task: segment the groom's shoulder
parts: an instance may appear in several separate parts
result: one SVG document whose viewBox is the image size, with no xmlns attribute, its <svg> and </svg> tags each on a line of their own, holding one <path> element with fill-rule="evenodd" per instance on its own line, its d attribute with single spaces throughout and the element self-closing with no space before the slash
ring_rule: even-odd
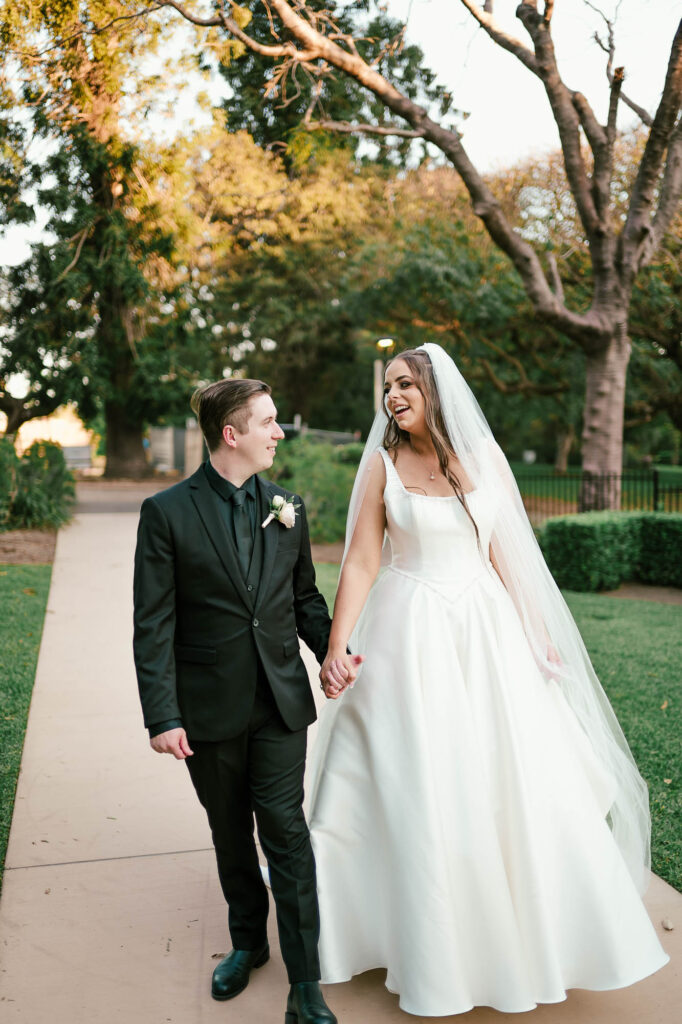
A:
<svg viewBox="0 0 682 1024">
<path fill-rule="evenodd" d="M 284 487 L 277 483 L 259 477 L 265 489 L 267 496 L 271 498 L 276 495 L 282 496 L 285 500 L 290 501 L 295 499 L 298 503 L 302 501 L 301 497 L 296 493 L 287 488 Z"/>
<path fill-rule="evenodd" d="M 158 491 L 147 498 L 143 504 L 152 503 L 166 510 L 185 503 L 189 498 L 192 490 L 196 488 L 199 482 L 199 473 L 203 473 L 203 469 L 201 468 L 191 476 L 168 487 Z"/>
</svg>

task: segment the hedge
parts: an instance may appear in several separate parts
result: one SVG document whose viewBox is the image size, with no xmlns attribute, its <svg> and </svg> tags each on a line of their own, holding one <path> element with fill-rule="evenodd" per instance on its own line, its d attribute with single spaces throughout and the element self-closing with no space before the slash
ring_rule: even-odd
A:
<svg viewBox="0 0 682 1024">
<path fill-rule="evenodd" d="M 682 587 L 682 514 L 674 513 L 604 511 L 569 515 L 548 520 L 540 531 L 539 538 L 546 560 L 557 583 L 562 588 L 581 592 L 614 589 L 624 581 L 638 580 L 654 584 Z"/>
<path fill-rule="evenodd" d="M 36 441 L 18 458 L 10 440 L 3 437 L 0 441 L 0 531 L 19 529 L 58 528 L 70 519 L 75 498 L 75 483 L 73 474 L 68 470 L 61 446 L 47 441 Z"/>
</svg>

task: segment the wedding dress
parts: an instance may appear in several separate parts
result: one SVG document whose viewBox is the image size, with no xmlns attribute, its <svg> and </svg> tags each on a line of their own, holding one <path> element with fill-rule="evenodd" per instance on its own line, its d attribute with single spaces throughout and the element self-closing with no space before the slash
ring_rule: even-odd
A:
<svg viewBox="0 0 682 1024">
<path fill-rule="evenodd" d="M 386 968 L 388 990 L 399 994 L 402 1009 L 415 1015 L 442 1016 L 465 1012 L 479 1004 L 514 1013 L 562 1000 L 570 987 L 603 990 L 626 986 L 658 970 L 667 960 L 606 820 L 613 795 L 613 781 L 598 762 L 558 684 L 540 674 L 513 602 L 487 557 L 496 514 L 496 494 L 480 486 L 465 497 L 480 538 L 457 497 L 434 497 L 407 492 L 387 452 L 380 448 L 386 470 L 385 500 L 391 559 L 375 581 L 351 640 L 352 649 L 367 656 L 354 687 L 324 708 L 312 757 L 309 820 L 317 867 L 321 923 L 322 982 L 341 982 L 372 968 Z"/>
</svg>

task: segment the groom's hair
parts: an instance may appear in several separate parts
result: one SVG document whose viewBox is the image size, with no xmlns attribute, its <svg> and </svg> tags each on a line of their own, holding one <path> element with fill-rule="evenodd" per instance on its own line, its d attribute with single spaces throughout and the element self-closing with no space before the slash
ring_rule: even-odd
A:
<svg viewBox="0 0 682 1024">
<path fill-rule="evenodd" d="M 191 407 L 197 418 L 209 450 L 213 452 L 220 446 L 224 427 L 229 424 L 240 434 L 247 433 L 250 415 L 249 404 L 251 398 L 259 394 L 271 394 L 271 387 L 261 380 L 230 378 L 199 387 L 194 393 L 191 400 Z"/>
</svg>

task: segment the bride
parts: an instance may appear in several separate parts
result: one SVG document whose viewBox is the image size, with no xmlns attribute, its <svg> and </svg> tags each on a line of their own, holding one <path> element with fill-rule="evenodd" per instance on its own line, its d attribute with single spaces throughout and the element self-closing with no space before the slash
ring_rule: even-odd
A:
<svg viewBox="0 0 682 1024">
<path fill-rule="evenodd" d="M 328 652 L 320 674 L 329 702 L 322 716 L 313 757 L 309 820 L 316 860 L 322 928 L 320 946 L 323 983 L 343 982 L 374 967 L 387 969 L 387 986 L 408 1013 L 431 1017 L 462 1013 L 479 1004 L 514 1013 L 562 1000 L 571 987 L 602 990 L 630 985 L 668 962 L 640 899 L 648 874 L 648 793 L 566 606 L 541 556 L 509 467 L 464 379 L 440 346 L 428 344 L 392 359 L 385 374 L 385 409 L 379 411 L 357 474 L 349 514 L 348 533 Z M 356 682 L 358 658 L 346 654 L 347 648 L 366 654 Z"/>
</svg>

